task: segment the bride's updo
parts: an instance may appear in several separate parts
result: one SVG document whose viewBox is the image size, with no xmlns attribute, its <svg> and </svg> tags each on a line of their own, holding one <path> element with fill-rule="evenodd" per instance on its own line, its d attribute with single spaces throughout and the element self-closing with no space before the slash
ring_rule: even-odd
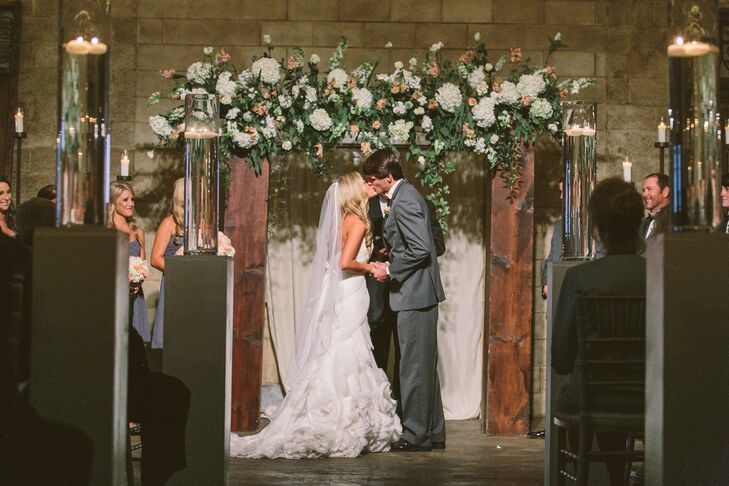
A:
<svg viewBox="0 0 729 486">
<path fill-rule="evenodd" d="M 352 214 L 364 222 L 366 226 L 365 241 L 367 247 L 371 252 L 372 246 L 372 238 L 370 224 L 367 214 L 368 208 L 368 196 L 364 187 L 365 182 L 360 173 L 356 171 L 352 171 L 337 178 L 337 196 L 340 203 L 341 217 L 343 220 L 348 214 Z"/>
</svg>

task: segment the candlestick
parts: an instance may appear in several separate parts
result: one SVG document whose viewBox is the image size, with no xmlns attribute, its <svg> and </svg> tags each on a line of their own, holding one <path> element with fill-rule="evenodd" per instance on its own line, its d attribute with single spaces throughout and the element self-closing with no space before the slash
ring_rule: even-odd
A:
<svg viewBox="0 0 729 486">
<path fill-rule="evenodd" d="M 623 178 L 625 182 L 631 182 L 632 180 L 632 163 L 626 156 L 626 159 L 622 162 L 623 170 Z"/>
<path fill-rule="evenodd" d="M 15 120 L 15 132 L 18 133 L 23 133 L 24 131 L 23 121 L 24 117 L 24 113 L 22 108 L 18 107 L 16 112 L 14 116 Z"/>
<path fill-rule="evenodd" d="M 130 161 L 128 157 L 127 151 L 126 148 L 123 152 L 120 162 L 120 175 L 123 177 L 128 177 L 129 175 L 129 171 Z"/>
<path fill-rule="evenodd" d="M 663 117 L 662 116 L 658 125 L 658 143 L 665 143 L 666 139 L 667 127 Z"/>
</svg>

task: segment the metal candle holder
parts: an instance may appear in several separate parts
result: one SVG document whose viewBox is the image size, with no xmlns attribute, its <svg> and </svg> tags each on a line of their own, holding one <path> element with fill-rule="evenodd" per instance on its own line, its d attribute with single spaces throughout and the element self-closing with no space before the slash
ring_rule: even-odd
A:
<svg viewBox="0 0 729 486">
<path fill-rule="evenodd" d="M 653 145 L 659 149 L 659 171 L 661 174 L 665 174 L 665 150 L 671 145 L 667 142 L 657 142 Z"/>
<path fill-rule="evenodd" d="M 26 132 L 15 132 L 15 137 L 17 140 L 16 167 L 16 181 L 14 191 L 17 195 L 18 201 L 20 200 L 21 190 L 21 177 L 22 155 L 22 140 L 27 137 Z"/>
</svg>

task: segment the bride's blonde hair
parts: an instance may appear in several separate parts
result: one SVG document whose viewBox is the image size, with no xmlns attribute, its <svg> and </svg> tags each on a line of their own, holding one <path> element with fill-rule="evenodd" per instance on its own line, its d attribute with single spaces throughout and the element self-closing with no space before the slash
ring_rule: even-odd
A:
<svg viewBox="0 0 729 486">
<path fill-rule="evenodd" d="M 370 252 L 372 248 L 372 237 L 370 223 L 367 215 L 369 199 L 364 187 L 364 180 L 361 174 L 355 170 L 339 177 L 337 180 L 338 188 L 338 197 L 340 201 L 340 215 L 343 220 L 349 213 L 360 219 L 366 225 L 365 238 L 365 243 Z"/>
</svg>

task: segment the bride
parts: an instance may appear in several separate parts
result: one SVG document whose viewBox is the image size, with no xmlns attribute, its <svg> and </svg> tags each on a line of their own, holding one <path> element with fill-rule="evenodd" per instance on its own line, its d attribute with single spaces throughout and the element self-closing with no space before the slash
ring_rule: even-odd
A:
<svg viewBox="0 0 729 486">
<path fill-rule="evenodd" d="M 295 358 L 290 370 L 286 397 L 271 417 L 271 423 L 256 435 L 243 437 L 231 434 L 230 456 L 254 458 L 274 458 L 355 457 L 364 452 L 381 452 L 389 450 L 390 443 L 399 439 L 402 429 L 386 375 L 377 366 L 372 355 L 367 316 L 369 301 L 364 275 L 375 269 L 368 261 L 371 237 L 367 213 L 368 198 L 362 176 L 357 172 L 351 172 L 338 178 L 327 190 L 320 214 L 316 252 L 311 268 L 304 311 L 296 326 L 296 347 Z"/>
</svg>

